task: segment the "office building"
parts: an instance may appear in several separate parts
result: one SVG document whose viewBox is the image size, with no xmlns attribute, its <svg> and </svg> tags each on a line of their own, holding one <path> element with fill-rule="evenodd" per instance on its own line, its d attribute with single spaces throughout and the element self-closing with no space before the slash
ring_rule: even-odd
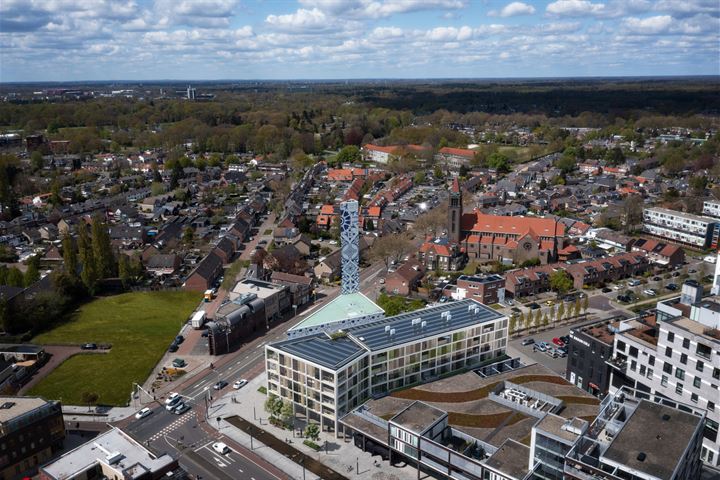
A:
<svg viewBox="0 0 720 480">
<path fill-rule="evenodd" d="M 60 402 L 48 401 L 38 397 L 0 397 L 0 479 L 9 480 L 32 476 L 36 473 L 39 466 L 49 460 L 55 452 L 62 448 L 65 437 L 65 431 Z"/>
<path fill-rule="evenodd" d="M 453 288 L 449 289 L 449 294 L 453 299 L 460 300 L 467 298 L 472 298 L 486 305 L 491 305 L 499 302 L 503 302 L 505 298 L 505 281 L 504 277 L 494 274 L 488 275 L 462 275 L 457 279 L 456 284 Z"/>
<path fill-rule="evenodd" d="M 39 476 L 40 480 L 83 480 L 95 478 L 99 479 L 130 480 L 152 480 L 184 478 L 182 470 L 178 465 L 178 461 L 167 454 L 158 455 L 142 445 L 120 429 L 113 427 L 108 431 L 66 453 L 55 460 L 41 467 Z"/>
<path fill-rule="evenodd" d="M 715 218 L 690 214 L 658 207 L 644 208 L 643 215 L 644 230 L 648 233 L 671 241 L 688 245 L 697 248 L 707 248 L 710 244 L 713 230 L 718 222 Z"/>
<path fill-rule="evenodd" d="M 574 327 L 570 329 L 569 338 L 566 378 L 569 382 L 594 395 L 605 395 L 609 389 L 610 375 L 610 367 L 607 362 L 613 358 L 614 338 L 620 324 L 620 319 L 608 319 L 595 323 Z"/>
<path fill-rule="evenodd" d="M 293 338 L 266 346 L 267 392 L 293 403 L 295 412 L 321 425 L 323 429 L 337 432 L 340 417 L 372 396 L 382 395 L 405 386 L 429 381 L 443 375 L 504 355 L 508 332 L 508 318 L 474 300 L 467 300 L 442 304 L 344 329 L 331 334 L 323 333 Z"/>
</svg>

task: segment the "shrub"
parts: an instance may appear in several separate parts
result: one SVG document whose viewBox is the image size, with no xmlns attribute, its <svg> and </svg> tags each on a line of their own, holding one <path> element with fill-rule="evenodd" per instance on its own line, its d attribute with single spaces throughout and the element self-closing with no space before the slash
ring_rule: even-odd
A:
<svg viewBox="0 0 720 480">
<path fill-rule="evenodd" d="M 319 451 L 321 447 L 312 441 L 307 439 L 303 441 L 303 444 L 315 450 L 315 451 Z"/>
</svg>

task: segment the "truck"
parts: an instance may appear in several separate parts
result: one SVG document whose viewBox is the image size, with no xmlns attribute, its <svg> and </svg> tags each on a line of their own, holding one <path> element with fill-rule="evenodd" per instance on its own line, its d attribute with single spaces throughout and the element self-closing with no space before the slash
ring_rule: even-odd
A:
<svg viewBox="0 0 720 480">
<path fill-rule="evenodd" d="M 192 328 L 196 329 L 201 329 L 204 324 L 206 320 L 206 313 L 204 310 L 200 310 L 196 312 L 195 313 L 191 320 L 191 324 Z"/>
<path fill-rule="evenodd" d="M 210 302 L 212 301 L 214 297 L 214 293 L 212 289 L 209 289 L 204 292 L 204 301 L 206 302 Z"/>
</svg>

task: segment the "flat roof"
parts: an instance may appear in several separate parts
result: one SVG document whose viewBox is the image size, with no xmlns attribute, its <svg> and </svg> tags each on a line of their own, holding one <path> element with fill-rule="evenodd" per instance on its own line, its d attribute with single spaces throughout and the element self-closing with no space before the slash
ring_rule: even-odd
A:
<svg viewBox="0 0 720 480">
<path fill-rule="evenodd" d="M 513 439 L 507 439 L 490 458 L 484 462 L 487 466 L 513 478 L 519 480 L 523 479 L 528 472 L 528 462 L 530 451 L 529 447 Z"/>
<path fill-rule="evenodd" d="M 16 397 L 4 396 L 0 398 L 0 424 L 3 424 L 19 416 L 44 406 L 48 403 L 45 399 L 38 397 Z"/>
<path fill-rule="evenodd" d="M 505 316 L 473 299 L 466 299 L 459 301 L 440 304 L 427 308 L 390 317 L 367 324 L 345 329 L 347 333 L 371 351 L 376 351 L 434 336 L 475 325 L 497 320 Z M 450 321 L 440 315 L 446 312 L 450 313 Z M 419 318 L 417 324 L 411 322 Z M 422 322 L 427 322 L 424 328 Z M 393 329 L 395 334 L 389 334 Z"/>
<path fill-rule="evenodd" d="M 716 343 L 720 341 L 720 338 L 717 337 L 709 327 L 686 317 L 677 317 L 664 322 L 681 328 L 691 333 L 705 338 L 712 342 Z"/>
<path fill-rule="evenodd" d="M 401 426 L 419 435 L 423 433 L 435 424 L 439 420 L 448 414 L 444 411 L 420 401 L 416 401 L 390 419 L 391 422 Z"/>
<path fill-rule="evenodd" d="M 709 223 L 714 223 L 718 222 L 718 219 L 707 216 L 701 215 L 697 215 L 689 213 L 664 208 L 660 207 L 649 207 L 644 210 L 652 211 L 691 220 L 701 221 Z"/>
<path fill-rule="evenodd" d="M 254 293 L 260 298 L 267 298 L 288 287 L 285 286 L 250 278 L 246 278 L 236 283 L 230 293 L 230 296 L 232 300 L 246 293 Z"/>
<path fill-rule="evenodd" d="M 0 344 L 0 353 L 27 354 L 38 354 L 44 351 L 44 347 L 40 345 L 28 344 Z"/>
<path fill-rule="evenodd" d="M 582 427 L 581 423 L 576 422 L 577 419 L 568 419 L 548 412 L 535 426 L 536 428 L 572 443 L 578 438 L 579 434 L 573 432 L 565 428 L 565 425 L 569 424 L 578 427 Z"/>
<path fill-rule="evenodd" d="M 361 292 L 342 295 L 338 295 L 337 297 L 310 314 L 294 326 L 289 330 L 317 326 L 349 319 L 357 318 L 380 313 L 384 313 L 383 309 L 376 304 L 363 294 Z"/>
<path fill-rule="evenodd" d="M 337 370 L 366 351 L 363 348 L 350 338 L 346 336 L 339 336 L 333 339 L 324 333 L 288 340 L 272 344 L 271 347 L 278 349 L 336 371 Z"/>
<path fill-rule="evenodd" d="M 68 452 L 57 459 L 42 467 L 41 471 L 56 479 L 68 478 L 85 471 L 100 462 L 126 472 L 128 479 L 141 478 L 149 472 L 155 472 L 165 468 L 175 460 L 167 454 L 157 456 L 137 442 L 124 432 L 116 427 L 99 435 L 88 442 Z M 110 464 L 108 457 L 116 454 L 120 454 L 120 459 Z"/>
<path fill-rule="evenodd" d="M 679 461 L 682 457 L 702 419 L 698 416 L 655 403 L 642 400 L 621 429 L 601 458 L 617 463 L 661 479 L 670 479 Z M 637 458 L 641 453 L 645 453 L 643 460 Z M 646 428 L 650 424 L 654 428 Z"/>
</svg>

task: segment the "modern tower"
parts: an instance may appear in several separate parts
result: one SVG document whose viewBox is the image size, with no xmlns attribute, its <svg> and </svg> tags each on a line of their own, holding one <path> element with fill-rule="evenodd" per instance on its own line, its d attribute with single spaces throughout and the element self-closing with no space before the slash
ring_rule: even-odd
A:
<svg viewBox="0 0 720 480">
<path fill-rule="evenodd" d="M 462 205 L 462 194 L 458 180 L 456 177 L 453 181 L 450 193 L 448 213 L 448 235 L 450 243 L 458 244 L 460 243 L 461 229 Z"/>
<path fill-rule="evenodd" d="M 350 294 L 359 292 L 359 234 L 358 221 L 359 205 L 356 200 L 350 200 L 340 204 L 340 227 L 341 249 L 341 269 L 342 273 L 341 290 L 341 294 Z"/>
</svg>

